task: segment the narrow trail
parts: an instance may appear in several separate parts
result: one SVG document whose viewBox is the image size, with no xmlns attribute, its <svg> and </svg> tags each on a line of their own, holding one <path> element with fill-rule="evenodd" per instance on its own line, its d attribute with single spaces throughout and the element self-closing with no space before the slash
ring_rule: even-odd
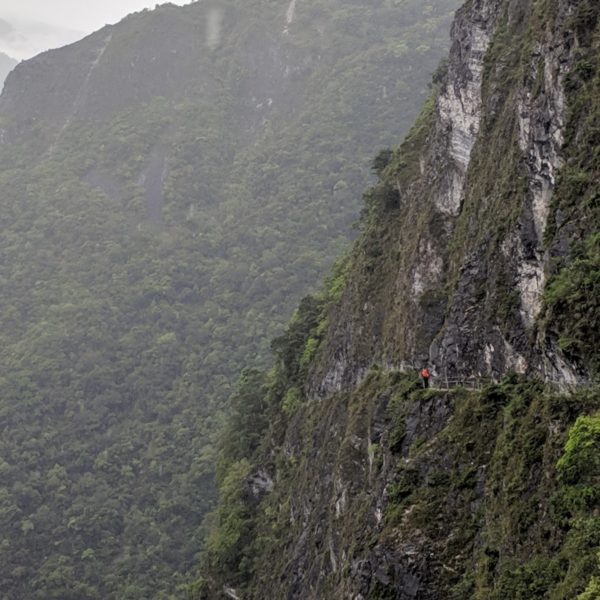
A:
<svg viewBox="0 0 600 600">
<path fill-rule="evenodd" d="M 429 385 L 426 389 L 443 392 L 447 392 L 457 388 L 464 388 L 472 390 L 480 390 L 490 385 L 497 385 L 501 383 L 501 380 L 496 379 L 489 375 L 474 375 L 466 377 L 450 377 L 442 375 L 434 375 L 430 378 Z M 569 381 L 530 376 L 531 381 L 537 381 L 546 385 L 554 386 L 561 391 L 573 392 L 579 389 L 593 388 L 600 385 L 600 382 L 592 380 Z M 414 366 L 415 365 L 406 365 L 399 370 L 404 373 L 413 372 L 419 374 L 421 369 Z"/>
<path fill-rule="evenodd" d="M 431 379 L 428 389 L 443 392 L 448 392 L 457 388 L 464 388 L 472 390 L 481 390 L 490 385 L 497 385 L 501 382 L 490 377 L 483 376 L 479 377 L 475 377 L 446 379 L 442 377 L 436 377 Z M 600 384 L 594 381 L 584 381 L 572 382 L 544 379 L 532 379 L 532 381 L 538 381 L 546 385 L 556 386 L 561 391 L 573 392 L 580 389 L 592 388 Z"/>
</svg>

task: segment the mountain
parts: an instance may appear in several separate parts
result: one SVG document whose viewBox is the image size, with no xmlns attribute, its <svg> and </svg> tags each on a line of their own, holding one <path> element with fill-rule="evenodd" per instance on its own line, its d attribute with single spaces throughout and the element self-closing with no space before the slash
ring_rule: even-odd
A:
<svg viewBox="0 0 600 600">
<path fill-rule="evenodd" d="M 320 291 L 303 299 L 283 336 L 272 342 L 278 360 L 270 371 L 246 370 L 232 399 L 232 415 L 220 443 L 219 504 L 195 594 L 198 598 L 379 599 L 589 599 L 599 597 L 600 503 L 599 273 L 598 128 L 600 113 L 600 4 L 585 0 L 468 0 L 455 16 L 449 60 L 435 75 L 433 93 L 401 146 L 379 152 L 371 163 L 379 181 L 365 193 L 359 236 L 350 252 L 340 260 Z M 427 365 L 431 372 L 431 387 L 424 390 L 418 374 Z"/>
<path fill-rule="evenodd" d="M 281 333 L 297 301 L 312 288 L 347 244 L 360 206 L 355 192 L 371 180 L 368 157 L 404 135 L 427 95 L 430 75 L 447 49 L 447 32 L 455 4 L 453 0 L 387 2 L 229 0 L 220 3 L 200 2 L 181 7 L 170 5 L 133 15 L 78 42 L 22 62 L 9 74 L 0 101 L 0 266 L 0 472 L 0 597 L 33 599 L 170 598 L 181 595 L 197 563 L 205 530 L 203 516 L 214 507 L 215 440 L 237 373 L 249 361 L 262 368 L 269 362 L 269 339 Z"/>
<path fill-rule="evenodd" d="M 0 88 L 2 87 L 5 79 L 8 74 L 18 63 L 16 60 L 0 52 Z"/>
</svg>

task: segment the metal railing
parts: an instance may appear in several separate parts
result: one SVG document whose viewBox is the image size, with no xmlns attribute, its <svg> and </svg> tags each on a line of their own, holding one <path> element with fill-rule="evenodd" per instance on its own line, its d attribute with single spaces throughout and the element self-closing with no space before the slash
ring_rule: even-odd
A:
<svg viewBox="0 0 600 600">
<path fill-rule="evenodd" d="M 445 391 L 458 387 L 462 387 L 467 389 L 480 390 L 490 385 L 499 384 L 501 381 L 488 374 L 484 375 L 457 376 L 449 377 L 447 373 L 432 375 L 429 382 L 429 389 Z M 590 389 L 596 387 L 600 387 L 600 381 L 583 379 L 576 381 L 566 381 L 562 379 L 557 379 L 546 376 L 538 376 L 531 379 L 537 381 L 543 384 L 555 387 L 558 391 L 572 393 L 581 389 Z M 391 364 L 387 366 L 388 370 L 395 370 L 406 373 L 410 372 L 414 372 L 420 376 L 421 368 L 406 361 L 394 368 Z"/>
<path fill-rule="evenodd" d="M 468 389 L 480 390 L 488 386 L 500 383 L 500 381 L 488 376 L 476 377 L 478 376 L 446 378 L 438 376 L 431 378 L 429 388 L 433 389 L 446 391 L 454 388 L 461 387 Z M 536 378 L 532 381 L 537 381 L 545 385 L 552 386 L 558 390 L 556 391 L 573 393 L 578 390 L 585 389 L 590 389 L 600 386 L 600 382 L 587 380 L 575 381 L 554 380 L 548 379 Z"/>
<path fill-rule="evenodd" d="M 459 387 L 465 387 L 463 388 L 478 390 L 492 384 L 497 383 L 492 377 L 480 377 L 472 376 L 470 377 L 461 377 L 449 378 L 437 377 L 432 379 L 429 386 L 435 389 L 442 389 L 447 390 Z"/>
</svg>

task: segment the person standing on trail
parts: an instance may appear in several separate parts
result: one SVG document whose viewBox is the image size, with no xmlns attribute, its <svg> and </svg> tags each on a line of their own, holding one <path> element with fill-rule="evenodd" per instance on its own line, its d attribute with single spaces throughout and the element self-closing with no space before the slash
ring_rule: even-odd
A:
<svg viewBox="0 0 600 600">
<path fill-rule="evenodd" d="M 423 381 L 423 388 L 427 389 L 429 386 L 430 372 L 427 366 L 424 366 L 420 373 Z"/>
</svg>

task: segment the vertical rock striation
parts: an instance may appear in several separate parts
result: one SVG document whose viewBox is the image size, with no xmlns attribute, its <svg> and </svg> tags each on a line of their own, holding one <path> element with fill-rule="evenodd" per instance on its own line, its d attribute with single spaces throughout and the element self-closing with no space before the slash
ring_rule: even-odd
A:
<svg viewBox="0 0 600 600">
<path fill-rule="evenodd" d="M 546 234 L 556 182 L 564 160 L 562 152 L 569 110 L 564 81 L 572 69 L 579 40 L 568 24 L 578 2 L 562 0 L 548 16 L 538 3 L 480 0 L 469 2 L 458 12 L 452 31 L 452 46 L 447 67 L 432 103 L 383 174 L 380 189 L 393 184 L 398 194 L 397 208 L 372 207 L 363 222 L 364 233 L 355 250 L 353 273 L 324 345 L 324 360 L 316 366 L 308 392 L 320 397 L 355 386 L 374 362 L 396 368 L 417 368 L 429 362 L 436 378 L 502 377 L 506 372 L 531 373 L 558 383 L 573 383 L 587 378 L 585 365 L 572 363 L 551 340 L 537 333 L 547 275 L 552 259 Z M 573 238 L 562 243 L 562 256 L 568 254 Z"/>
</svg>

